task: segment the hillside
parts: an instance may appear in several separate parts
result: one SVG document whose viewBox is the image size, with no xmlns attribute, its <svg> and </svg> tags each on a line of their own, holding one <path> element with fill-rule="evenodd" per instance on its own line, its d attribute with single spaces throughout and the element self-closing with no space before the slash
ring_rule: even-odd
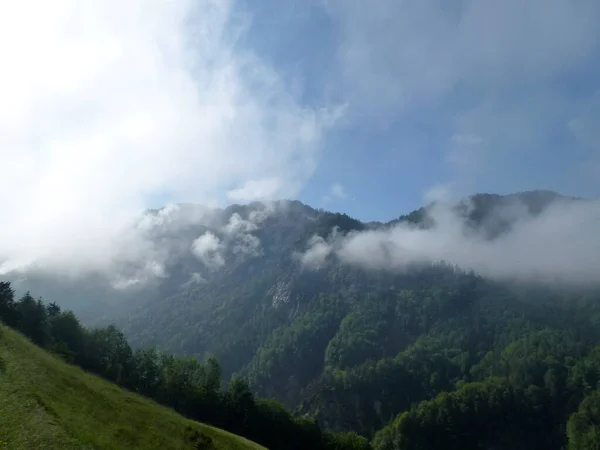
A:
<svg viewBox="0 0 600 450">
<path fill-rule="evenodd" d="M 302 434 L 327 448 L 328 432 L 311 432 L 313 426 L 336 432 L 356 432 L 368 439 L 376 450 L 438 448 L 425 437 L 446 433 L 445 442 L 455 441 L 455 448 L 499 448 L 560 449 L 587 434 L 598 396 L 600 300 L 596 231 L 599 204 L 544 191 L 534 191 L 508 195 L 480 194 L 453 203 L 438 201 L 386 223 L 364 223 L 343 214 L 314 209 L 299 202 L 254 203 L 215 210 L 185 204 L 148 212 L 143 218 L 145 235 L 154 246 L 153 261 L 162 268 L 160 276 L 144 278 L 135 266 L 121 267 L 119 283 L 111 284 L 108 279 L 79 280 L 67 289 L 47 274 L 33 274 L 26 281 L 45 297 L 83 312 L 86 325 L 116 323 L 136 350 L 150 347 L 202 360 L 207 353 L 215 356 L 225 381 L 231 379 L 231 388 L 216 395 L 227 402 L 235 398 L 234 407 L 223 406 L 235 423 L 216 421 L 202 408 L 192 407 L 178 389 L 167 401 L 189 417 L 219 426 L 271 447 L 270 433 L 253 434 L 252 416 L 268 428 L 281 407 L 263 400 L 248 401 L 247 418 L 238 423 L 237 408 L 251 396 L 274 398 L 296 414 L 283 414 L 286 430 L 277 442 L 280 447 L 290 434 Z M 123 365 L 132 364 L 134 375 L 145 358 L 143 350 L 132 357 L 122 354 Z M 476 434 L 467 430 L 481 404 L 487 405 Z M 159 365 L 168 385 L 172 365 Z M 102 363 L 103 368 L 119 379 L 119 371 Z M 156 388 L 146 390 L 152 398 L 163 398 Z M 350 436 L 363 449 L 367 441 Z M 105 317 L 90 317 L 100 310 Z"/>
<path fill-rule="evenodd" d="M 0 448 L 13 449 L 58 449 L 125 449 L 235 449 L 239 450 L 262 449 L 259 445 L 222 430 L 188 420 L 170 410 L 65 363 L 56 357 L 37 347 L 15 331 L 0 325 Z M 203 437 L 205 441 L 204 447 L 200 442 Z"/>
</svg>

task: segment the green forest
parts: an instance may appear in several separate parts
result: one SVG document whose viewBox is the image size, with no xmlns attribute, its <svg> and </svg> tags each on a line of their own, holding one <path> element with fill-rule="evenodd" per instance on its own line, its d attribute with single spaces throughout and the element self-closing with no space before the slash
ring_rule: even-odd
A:
<svg viewBox="0 0 600 450">
<path fill-rule="evenodd" d="M 229 430 L 273 449 L 472 449 L 495 448 L 550 449 L 598 449 L 600 357 L 598 294 L 580 294 L 523 289 L 519 293 L 448 266 L 432 267 L 427 286 L 371 296 L 353 307 L 356 295 L 320 296 L 291 325 L 277 329 L 243 372 L 225 380 L 218 359 L 176 356 L 150 348 L 131 348 L 122 332 L 114 326 L 86 330 L 71 311 L 64 311 L 55 303 L 46 304 L 28 294 L 16 300 L 9 282 L 1 283 L 0 316 L 3 322 L 28 336 L 34 343 L 89 371 L 168 406 L 190 418 Z M 293 414 L 273 398 L 284 399 L 287 405 L 294 404 Z"/>
<path fill-rule="evenodd" d="M 88 330 L 81 326 L 76 316 L 70 311 L 63 311 L 54 303 L 45 304 L 39 299 L 35 299 L 28 293 L 16 301 L 9 282 L 0 282 L 0 318 L 5 324 L 18 330 L 39 346 L 59 355 L 64 359 L 121 386 L 172 408 L 186 417 L 219 427 L 273 449 L 369 449 L 367 440 L 354 433 L 334 433 L 322 430 L 314 420 L 303 418 L 295 418 L 277 401 L 255 398 L 244 379 L 235 378 L 230 380 L 225 390 L 222 389 L 221 369 L 217 360 L 212 358 L 202 361 L 192 357 L 175 357 L 152 348 L 132 350 L 122 333 L 113 326 Z M 199 441 L 197 449 L 210 448 Z"/>
</svg>

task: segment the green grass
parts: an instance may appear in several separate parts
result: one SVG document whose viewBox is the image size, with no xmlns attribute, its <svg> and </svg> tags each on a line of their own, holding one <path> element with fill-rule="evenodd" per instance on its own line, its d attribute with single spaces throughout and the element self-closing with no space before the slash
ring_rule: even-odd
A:
<svg viewBox="0 0 600 450">
<path fill-rule="evenodd" d="M 261 446 L 225 431 L 185 419 L 174 411 L 116 386 L 66 363 L 37 347 L 16 332 L 0 325 L 0 449 L 41 449 L 45 450 L 94 449 L 161 449 L 201 449 L 264 450 Z M 212 439 L 212 446 L 205 446 L 191 442 L 189 435 L 195 431 Z"/>
</svg>

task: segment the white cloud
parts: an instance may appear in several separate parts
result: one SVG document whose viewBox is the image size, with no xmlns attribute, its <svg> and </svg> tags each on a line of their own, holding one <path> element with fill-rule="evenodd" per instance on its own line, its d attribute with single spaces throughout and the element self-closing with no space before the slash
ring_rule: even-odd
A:
<svg viewBox="0 0 600 450">
<path fill-rule="evenodd" d="M 189 280 L 182 285 L 182 287 L 185 287 L 193 285 L 197 285 L 199 284 L 206 283 L 206 279 L 199 273 L 195 272 L 190 275 L 190 276 Z"/>
<path fill-rule="evenodd" d="M 136 269 L 132 276 L 128 277 L 123 274 L 118 274 L 110 283 L 113 288 L 119 290 L 125 290 L 133 287 L 146 285 L 145 284 L 157 278 L 162 278 L 166 276 L 165 267 L 160 263 L 156 261 L 148 261 L 147 263 Z"/>
<path fill-rule="evenodd" d="M 188 228 L 199 224 L 208 225 L 214 222 L 215 216 L 215 210 L 204 205 L 190 204 L 169 204 L 159 210 L 152 213 L 142 215 L 137 222 L 137 226 L 141 232 L 154 235 L 159 234 L 180 232 Z"/>
<path fill-rule="evenodd" d="M 261 244 L 259 239 L 250 233 L 258 229 L 258 225 L 254 222 L 248 220 L 244 220 L 238 213 L 233 213 L 227 224 L 222 229 L 231 245 L 232 251 L 235 255 L 244 256 L 257 256 L 261 254 Z M 252 215 L 252 218 L 256 219 L 257 215 Z"/>
<path fill-rule="evenodd" d="M 331 253 L 333 252 L 333 244 L 329 243 L 319 236 L 315 236 L 308 241 L 308 249 L 300 255 L 300 260 L 303 266 L 314 269 L 318 269 L 322 267 Z"/>
<path fill-rule="evenodd" d="M 277 177 L 272 177 L 259 180 L 251 180 L 244 184 L 242 187 L 231 190 L 227 193 L 228 198 L 233 201 L 247 202 L 254 200 L 263 200 L 272 198 L 282 189 L 283 181 Z"/>
<path fill-rule="evenodd" d="M 236 238 L 233 244 L 232 251 L 235 255 L 239 255 L 244 257 L 249 256 L 259 256 L 261 253 L 261 245 L 260 241 L 256 236 L 249 234 L 239 234 Z"/>
<path fill-rule="evenodd" d="M 335 183 L 331 185 L 331 186 L 327 195 L 323 196 L 322 200 L 324 203 L 328 203 L 334 200 L 340 200 L 347 199 L 348 195 L 344 187 L 339 183 Z"/>
<path fill-rule="evenodd" d="M 341 184 L 337 183 L 336 183 L 331 186 L 331 191 L 330 193 L 332 197 L 340 199 L 344 199 L 348 196 L 344 188 Z"/>
<path fill-rule="evenodd" d="M 204 263 L 207 268 L 212 269 L 217 269 L 221 267 L 225 264 L 225 259 L 223 254 L 224 250 L 224 246 L 221 242 L 219 238 L 210 232 L 206 232 L 195 240 L 192 244 L 192 253 L 200 260 Z"/>
<path fill-rule="evenodd" d="M 453 196 L 452 189 L 451 185 L 438 184 L 438 185 L 433 186 L 426 191 L 423 196 L 424 203 L 427 204 L 434 202 L 441 202 L 448 203 L 452 201 Z"/>
<path fill-rule="evenodd" d="M 371 269 L 402 271 L 412 265 L 445 261 L 487 276 L 504 279 L 536 280 L 540 281 L 557 280 L 572 282 L 598 282 L 598 268 L 600 264 L 600 241 L 598 237 L 598 225 L 600 221 L 600 201 L 557 203 L 537 217 L 528 216 L 522 204 L 509 204 L 494 212 L 494 219 L 515 219 L 515 224 L 510 231 L 491 241 L 481 234 L 466 230 L 463 221 L 445 204 L 441 203 L 430 212 L 436 224 L 433 229 L 422 229 L 405 224 L 400 224 L 388 229 L 351 233 L 345 236 L 338 236 L 329 240 L 313 239 L 306 253 L 301 256 L 302 263 L 310 267 L 321 267 L 330 255 L 334 255 L 342 262 Z"/>
<path fill-rule="evenodd" d="M 249 221 L 255 224 L 260 224 L 269 217 L 269 215 L 273 213 L 275 209 L 275 205 L 271 202 L 266 202 L 268 203 L 263 203 L 264 208 L 251 211 L 249 215 Z"/>
<path fill-rule="evenodd" d="M 229 219 L 228 223 L 223 227 L 223 231 L 228 234 L 248 233 L 249 232 L 254 231 L 258 228 L 256 224 L 250 221 L 243 219 L 238 213 L 234 213 Z"/>
<path fill-rule="evenodd" d="M 151 0 L 108 1 L 64 0 L 50 3 L 40 0 L 26 0 L 19 2 L 3 2 L 0 8 L 0 52 L 3 56 L 3 69 L 0 75 L 0 156 L 4 168 L 0 183 L 0 207 L 4 213 L 0 229 L 0 260 L 3 272 L 32 264 L 66 270 L 106 270 L 117 260 L 141 260 L 154 252 L 149 243 L 123 233 L 135 216 L 155 198 L 212 203 L 222 200 L 227 191 L 230 199 L 247 200 L 293 195 L 315 168 L 324 131 L 334 123 L 340 112 L 305 107 L 293 96 L 284 79 L 257 56 L 240 44 L 244 30 L 231 1 Z"/>
</svg>

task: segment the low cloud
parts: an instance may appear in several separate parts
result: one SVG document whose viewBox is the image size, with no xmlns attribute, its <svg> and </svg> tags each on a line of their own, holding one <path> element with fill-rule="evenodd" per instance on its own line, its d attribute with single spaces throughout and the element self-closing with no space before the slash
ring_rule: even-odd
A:
<svg viewBox="0 0 600 450">
<path fill-rule="evenodd" d="M 199 284 L 206 283 L 206 279 L 199 273 L 195 272 L 190 275 L 190 276 L 189 280 L 182 285 L 182 287 L 186 287 Z"/>
<path fill-rule="evenodd" d="M 192 253 L 210 270 L 217 270 L 225 265 L 230 254 L 239 259 L 244 259 L 248 257 L 255 257 L 262 254 L 261 242 L 257 236 L 250 234 L 258 229 L 258 223 L 265 219 L 269 209 L 265 208 L 262 215 L 256 214 L 251 214 L 249 220 L 243 219 L 239 213 L 233 213 L 226 224 L 215 229 L 215 233 L 209 230 L 193 241 L 191 248 Z"/>
<path fill-rule="evenodd" d="M 219 238 L 210 232 L 206 232 L 195 240 L 192 244 L 192 252 L 199 260 L 203 262 L 206 267 L 210 269 L 217 269 L 221 267 L 225 264 L 224 251 L 224 247 Z"/>
<path fill-rule="evenodd" d="M 283 180 L 277 177 L 268 178 L 259 180 L 253 180 L 249 181 L 239 188 L 229 191 L 227 195 L 229 200 L 236 202 L 247 202 L 255 200 L 265 200 L 274 198 L 277 192 L 281 191 L 283 184 Z"/>
<path fill-rule="evenodd" d="M 120 290 L 124 290 L 145 285 L 149 282 L 159 278 L 164 278 L 166 275 L 164 265 L 157 261 L 149 261 L 140 267 L 136 267 L 132 276 L 118 275 L 110 281 L 110 285 L 115 289 Z"/>
<path fill-rule="evenodd" d="M 235 235 L 241 233 L 248 233 L 255 230 L 259 227 L 253 221 L 249 220 L 244 220 L 238 213 L 234 213 L 230 218 L 227 224 L 223 228 L 224 232 L 229 235 Z"/>
<path fill-rule="evenodd" d="M 222 229 L 225 234 L 229 244 L 232 248 L 233 254 L 242 257 L 249 256 L 247 257 L 259 256 L 261 253 L 261 244 L 259 239 L 250 233 L 258 229 L 257 223 L 265 219 L 259 215 L 254 214 L 247 220 L 243 219 L 238 213 L 234 213 L 230 218 L 228 222 Z"/>
<path fill-rule="evenodd" d="M 250 234 L 243 234 L 238 236 L 233 245 L 232 250 L 234 254 L 244 256 L 259 256 L 261 253 L 261 246 L 260 241 L 257 237 Z"/>
<path fill-rule="evenodd" d="M 430 209 L 428 216 L 435 224 L 428 230 L 401 222 L 389 228 L 350 233 L 344 236 L 334 236 L 327 240 L 315 238 L 310 242 L 307 250 L 302 256 L 302 262 L 308 267 L 319 268 L 332 259 L 367 269 L 401 271 L 413 266 L 444 261 L 489 277 L 500 279 L 515 279 L 525 281 L 563 281 L 575 283 L 599 282 L 598 271 L 600 267 L 600 241 L 597 236 L 600 225 L 600 201 L 556 201 L 538 216 L 530 215 L 522 203 L 515 201 L 498 208 L 490 213 L 488 220 L 477 229 L 466 226 L 464 218 L 446 203 L 440 203 Z M 492 238 L 488 233 L 492 227 L 502 223 L 511 224 L 508 230 Z"/>
<path fill-rule="evenodd" d="M 300 261 L 305 266 L 314 269 L 318 269 L 324 266 L 328 258 L 334 251 L 334 247 L 339 245 L 339 243 L 335 242 L 335 238 L 329 240 L 329 242 L 319 236 L 315 236 L 308 241 L 308 248 L 304 253 L 300 255 Z"/>
</svg>

